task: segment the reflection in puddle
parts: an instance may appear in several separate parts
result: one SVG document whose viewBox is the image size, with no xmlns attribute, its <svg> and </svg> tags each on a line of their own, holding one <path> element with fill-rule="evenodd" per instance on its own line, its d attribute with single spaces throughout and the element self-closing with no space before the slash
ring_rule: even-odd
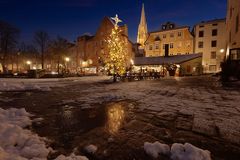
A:
<svg viewBox="0 0 240 160">
<path fill-rule="evenodd" d="M 107 124 L 107 129 L 109 132 L 109 133 L 113 134 L 117 133 L 120 128 L 122 125 L 124 121 L 125 116 L 125 112 L 121 104 L 120 104 L 117 103 L 112 105 L 107 108 L 107 116 L 108 120 L 106 126 Z"/>
<path fill-rule="evenodd" d="M 129 112 L 129 103 L 125 102 L 112 102 L 105 105 L 98 106 L 98 104 L 92 108 L 84 108 L 84 109 L 79 106 L 67 105 L 62 106 L 50 107 L 51 110 L 47 111 L 46 117 L 44 117 L 44 120 L 41 125 L 35 125 L 34 128 L 40 135 L 44 137 L 48 137 L 54 140 L 53 148 L 57 149 L 62 149 L 72 151 L 73 148 L 76 147 L 75 140 L 84 141 L 86 135 L 91 134 L 91 129 L 97 134 L 111 134 L 113 135 L 119 132 L 119 130 L 123 127 L 125 120 L 128 116 Z M 103 133 L 100 131 L 104 131 Z"/>
</svg>

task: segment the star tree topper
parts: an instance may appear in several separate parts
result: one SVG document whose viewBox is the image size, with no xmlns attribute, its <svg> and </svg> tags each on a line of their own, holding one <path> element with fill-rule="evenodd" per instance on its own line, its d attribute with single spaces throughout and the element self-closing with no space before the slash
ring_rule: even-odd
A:
<svg viewBox="0 0 240 160">
<path fill-rule="evenodd" d="M 118 23 L 122 22 L 122 20 L 118 18 L 118 17 L 117 13 L 115 17 L 111 17 L 111 18 L 115 23 L 114 22 L 115 27 L 118 27 Z"/>
</svg>

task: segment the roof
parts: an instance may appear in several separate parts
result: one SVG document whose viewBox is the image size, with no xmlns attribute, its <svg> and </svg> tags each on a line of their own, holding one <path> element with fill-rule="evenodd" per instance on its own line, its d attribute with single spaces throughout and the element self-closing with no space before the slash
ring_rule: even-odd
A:
<svg viewBox="0 0 240 160">
<path fill-rule="evenodd" d="M 221 18 L 223 19 L 216 19 L 205 21 L 200 21 L 202 22 L 195 24 L 197 25 L 210 24 L 220 22 L 225 22 L 226 20 L 226 18 Z"/>
<path fill-rule="evenodd" d="M 187 26 L 179 26 L 181 27 L 177 27 L 170 29 L 163 29 L 165 30 L 161 29 L 156 31 L 149 32 L 150 34 L 153 33 L 164 32 L 176 30 L 181 29 L 188 28 L 188 29 L 191 27 Z"/>
<path fill-rule="evenodd" d="M 139 65 L 155 65 L 172 64 L 180 64 L 184 62 L 192 60 L 197 58 L 202 57 L 202 54 L 189 54 L 187 55 L 180 55 L 165 57 L 164 56 L 158 57 L 137 57 L 135 58 L 135 62 L 134 64 L 138 66 Z"/>
</svg>

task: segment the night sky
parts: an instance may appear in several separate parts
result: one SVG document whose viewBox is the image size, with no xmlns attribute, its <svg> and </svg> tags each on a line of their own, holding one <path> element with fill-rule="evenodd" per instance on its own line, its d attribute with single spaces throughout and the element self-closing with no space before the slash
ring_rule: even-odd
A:
<svg viewBox="0 0 240 160">
<path fill-rule="evenodd" d="M 145 9 L 148 26 L 149 31 L 157 30 L 161 24 L 167 21 L 171 21 L 181 25 L 186 25 L 193 26 L 194 24 L 204 20 L 209 20 L 217 18 L 224 18 L 226 14 L 226 0 L 144 0 L 75 0 L 14 0 L 0 0 L 0 19 L 6 21 L 15 25 L 21 29 L 21 40 L 30 43 L 33 38 L 33 33 L 38 30 L 43 30 L 48 31 L 52 38 L 58 35 L 66 38 L 71 41 L 73 41 L 79 36 L 85 33 L 95 34 L 100 22 L 104 16 L 113 16 L 117 13 L 122 20 L 129 26 L 129 37 L 134 43 L 136 40 L 137 30 L 140 19 L 140 15 L 142 2 L 145 2 Z"/>
</svg>

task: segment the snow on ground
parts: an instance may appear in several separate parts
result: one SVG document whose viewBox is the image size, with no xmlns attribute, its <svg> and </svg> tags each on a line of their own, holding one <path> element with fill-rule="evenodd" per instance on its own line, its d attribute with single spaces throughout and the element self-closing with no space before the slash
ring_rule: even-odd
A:
<svg viewBox="0 0 240 160">
<path fill-rule="evenodd" d="M 48 155 L 52 150 L 52 149 L 46 146 L 45 141 L 46 141 L 44 138 L 40 137 L 29 130 L 25 129 L 24 128 L 31 125 L 32 120 L 28 117 L 32 116 L 24 110 L 26 109 L 17 109 L 13 108 L 6 110 L 0 108 L 0 122 L 1 120 L 0 127 L 0 160 L 11 160 L 15 159 L 20 160 L 28 160 L 32 159 L 41 160 L 46 160 Z M 57 158 L 57 160 L 87 160 L 87 158 L 85 157 L 72 155 L 68 157 L 62 155 Z"/>
<path fill-rule="evenodd" d="M 203 150 L 192 145 L 188 143 L 182 144 L 176 143 L 172 145 L 171 150 L 171 156 L 172 160 L 211 160 L 211 156 L 209 151 L 207 150 Z"/>
<path fill-rule="evenodd" d="M 108 80 L 111 78 L 107 76 L 91 76 L 89 77 L 78 77 L 62 78 L 58 78 L 38 79 L 28 79 L 8 78 L 1 78 L 0 81 L 0 91 L 16 91 L 35 90 L 46 91 L 50 91 L 52 87 L 63 87 L 72 83 L 87 83 L 92 82 L 90 83 L 97 82 L 107 80 Z"/>
<path fill-rule="evenodd" d="M 122 82 L 103 86 L 99 85 L 92 86 L 82 92 L 85 93 L 74 101 L 82 102 L 83 107 L 89 108 L 96 103 L 108 102 L 122 100 L 132 100 L 138 103 L 138 110 L 150 112 L 156 116 L 161 118 L 170 117 L 179 117 L 179 115 L 185 115 L 194 118 L 190 121 L 179 121 L 180 127 L 188 127 L 190 122 L 193 127 L 189 129 L 197 133 L 203 134 L 207 136 L 219 136 L 220 132 L 220 138 L 233 143 L 240 145 L 240 124 L 240 108 L 239 103 L 240 95 L 240 91 L 224 89 L 218 82 L 212 81 L 210 77 L 198 77 L 200 80 L 194 80 L 196 77 L 190 77 L 186 78 L 179 78 L 176 82 L 174 78 L 164 79 L 157 81 L 138 81 L 127 83 Z M 195 81 L 185 85 L 185 80 L 187 81 L 191 80 Z M 217 88 L 215 88 L 209 83 L 216 83 Z M 201 85 L 197 85 L 201 81 Z M 215 129 L 219 129 L 219 131 Z"/>
<path fill-rule="evenodd" d="M 19 159 L 21 160 L 38 158 L 42 159 L 46 159 L 47 156 L 51 150 L 51 149 L 46 146 L 44 142 L 44 139 L 40 137 L 28 130 L 24 129 L 24 127 L 31 125 L 31 121 L 29 117 L 30 115 L 24 110 L 26 109 L 16 109 L 12 108 L 8 110 L 6 110 L 0 109 L 0 122 L 1 120 L 0 129 L 0 159 L 6 160 L 11 159 Z"/>
<path fill-rule="evenodd" d="M 94 145 L 91 144 L 87 146 L 83 149 L 85 149 L 87 153 L 93 154 L 97 151 L 98 147 Z"/>
<path fill-rule="evenodd" d="M 150 142 L 145 142 L 144 145 L 144 149 L 147 154 L 155 158 L 158 158 L 159 155 L 162 154 L 160 155 L 170 156 L 172 160 L 211 160 L 211 156 L 209 151 L 198 148 L 188 143 L 183 144 L 175 143 L 171 146 L 171 150 L 170 152 L 170 148 L 167 144 L 163 144 L 159 142 L 149 143 Z"/>
<path fill-rule="evenodd" d="M 170 152 L 170 148 L 169 146 L 165 144 L 161 144 L 160 142 L 148 143 L 150 142 L 145 142 L 144 144 L 144 148 L 145 152 L 155 158 L 158 158 L 159 154 L 168 155 Z"/>
<path fill-rule="evenodd" d="M 63 155 L 58 156 L 55 160 L 87 160 L 89 159 L 84 156 L 76 156 L 75 154 L 71 154 L 71 155 L 67 157 Z"/>
</svg>

